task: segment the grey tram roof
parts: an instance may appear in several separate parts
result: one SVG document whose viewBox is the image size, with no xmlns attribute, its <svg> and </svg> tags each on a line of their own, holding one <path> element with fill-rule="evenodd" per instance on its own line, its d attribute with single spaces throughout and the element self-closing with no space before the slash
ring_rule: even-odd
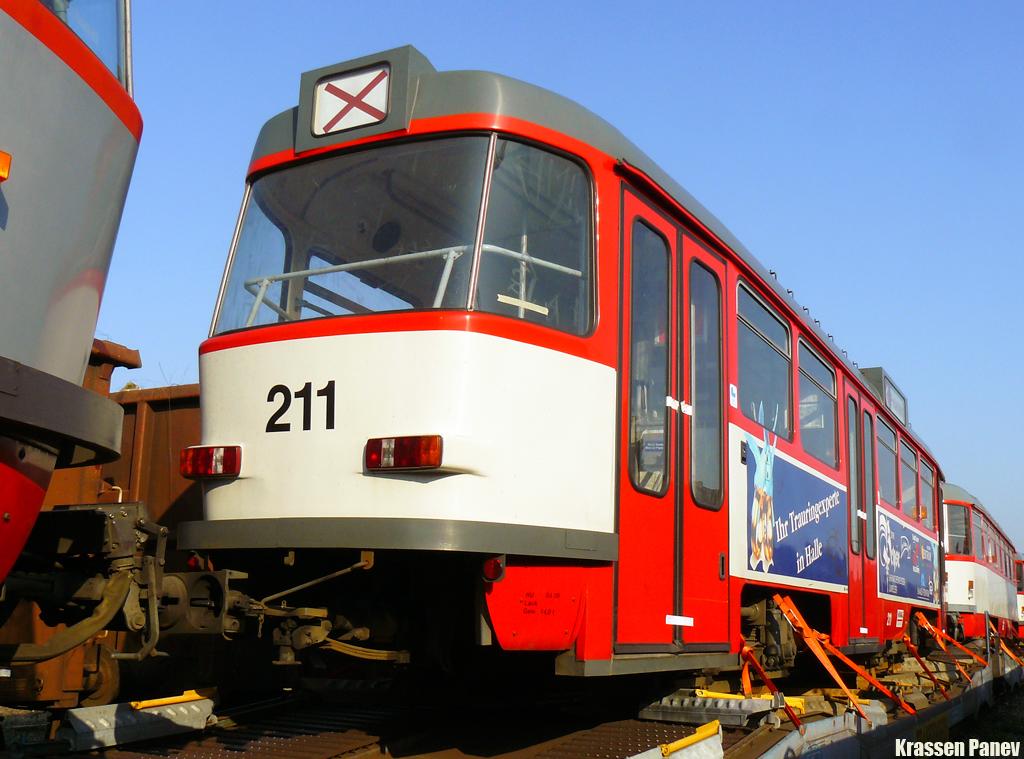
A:
<svg viewBox="0 0 1024 759">
<path fill-rule="evenodd" d="M 952 483 L 946 482 L 943 486 L 943 501 L 957 501 L 971 504 L 985 511 L 979 499 L 961 487 Z"/>
<path fill-rule="evenodd" d="M 1003 535 L 1008 538 L 1005 531 L 994 517 L 983 505 L 979 499 L 958 485 L 946 482 L 942 484 L 942 498 L 944 502 L 952 501 L 956 501 L 964 503 L 970 503 L 972 507 L 982 512 Z"/>
<path fill-rule="evenodd" d="M 468 114 L 491 114 L 516 118 L 559 132 L 587 144 L 616 159 L 622 159 L 644 172 L 736 254 L 782 302 L 788 304 L 805 331 L 812 331 L 831 352 L 834 360 L 844 365 L 874 395 L 882 408 L 885 400 L 851 362 L 843 357 L 832 339 L 814 323 L 799 316 L 803 308 L 717 217 L 713 214 L 612 125 L 579 104 L 544 88 L 494 73 L 478 71 L 438 72 L 422 54 L 410 45 L 307 72 L 302 75 L 299 105 L 272 117 L 260 131 L 250 162 L 290 149 L 299 154 L 313 148 L 328 146 L 406 128 L 412 120 Z M 323 137 L 313 137 L 310 128 L 299 129 L 299 123 L 309 125 L 315 83 L 329 76 L 372 66 L 387 61 L 392 66 L 392 103 L 385 121 Z M 932 451 L 909 426 L 903 428 L 935 461 Z"/>
<path fill-rule="evenodd" d="M 978 498 L 961 487 L 955 484 L 947 482 L 943 483 L 942 496 L 944 502 L 955 501 L 972 504 L 970 505 L 985 514 L 992 522 L 998 526 L 998 524 Z"/>
</svg>

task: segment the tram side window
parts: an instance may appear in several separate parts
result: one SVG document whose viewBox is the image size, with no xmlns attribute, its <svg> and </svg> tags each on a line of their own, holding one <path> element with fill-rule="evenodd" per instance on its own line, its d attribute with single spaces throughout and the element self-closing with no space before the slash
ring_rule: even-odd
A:
<svg viewBox="0 0 1024 759">
<path fill-rule="evenodd" d="M 700 506 L 717 510 L 723 503 L 722 462 L 722 396 L 721 335 L 721 294 L 718 281 L 714 274 L 694 260 L 690 266 L 690 312 L 689 337 L 691 349 L 691 403 L 693 407 L 691 457 L 691 487 L 694 500 Z"/>
<path fill-rule="evenodd" d="M 630 430 L 630 473 L 633 484 L 639 490 L 657 494 L 664 493 L 668 450 L 666 404 L 668 375 L 669 267 L 669 251 L 665 240 L 638 219 L 632 231 Z"/>
<path fill-rule="evenodd" d="M 864 453 L 863 460 L 866 509 L 867 513 L 865 551 L 868 559 L 875 559 L 875 524 L 876 490 L 874 470 L 874 442 L 873 421 L 870 413 L 866 410 L 863 414 L 863 439 Z"/>
<path fill-rule="evenodd" d="M 921 478 L 920 494 L 921 504 L 921 520 L 925 527 L 929 529 L 933 529 L 935 525 L 935 498 L 934 471 L 931 466 L 922 459 L 920 472 Z"/>
<path fill-rule="evenodd" d="M 985 561 L 985 551 L 984 538 L 982 526 L 982 517 L 978 511 L 972 509 L 971 517 L 974 552 L 976 559 L 980 562 Z"/>
<path fill-rule="evenodd" d="M 858 466 L 858 451 L 857 428 L 858 412 L 856 400 L 852 397 L 848 397 L 848 404 L 846 413 L 847 443 L 847 462 L 849 473 L 849 484 L 848 499 L 850 534 L 850 546 L 853 554 L 859 554 L 861 549 L 861 531 L 858 511 L 861 506 L 860 487 L 860 474 Z"/>
<path fill-rule="evenodd" d="M 967 507 L 955 504 L 946 504 L 947 541 L 946 545 L 948 554 L 964 556 L 972 556 L 973 552 Z"/>
<path fill-rule="evenodd" d="M 590 329 L 590 293 L 591 205 L 589 180 L 583 169 L 573 161 L 538 148 L 499 138 L 495 153 L 474 308 L 581 335 Z"/>
<path fill-rule="evenodd" d="M 744 415 L 786 439 L 790 438 L 790 398 L 791 354 L 788 328 L 783 320 L 763 304 L 741 285 L 737 294 L 738 401 Z"/>
<path fill-rule="evenodd" d="M 896 470 L 897 466 L 896 449 L 896 434 L 880 417 L 877 428 L 877 438 L 879 445 L 877 449 L 879 494 L 881 499 L 894 507 L 898 505 Z"/>
<path fill-rule="evenodd" d="M 817 459 L 833 467 L 837 465 L 835 440 L 836 432 L 836 384 L 834 372 L 830 366 L 822 360 L 801 340 L 799 344 L 799 400 L 800 436 L 803 449 Z M 856 426 L 856 413 L 852 420 Z"/>
<path fill-rule="evenodd" d="M 917 498 L 917 467 L 918 461 L 916 452 L 901 440 L 900 445 L 902 495 L 902 507 L 904 514 L 915 520 L 919 518 Z"/>
<path fill-rule="evenodd" d="M 1024 564 L 1018 563 L 1015 562 L 1016 576 L 1016 585 L 1018 593 L 1024 593 Z"/>
</svg>

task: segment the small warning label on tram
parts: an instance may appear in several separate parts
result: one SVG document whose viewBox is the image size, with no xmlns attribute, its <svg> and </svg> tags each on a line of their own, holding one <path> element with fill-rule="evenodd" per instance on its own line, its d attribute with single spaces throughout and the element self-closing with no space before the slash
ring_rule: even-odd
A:
<svg viewBox="0 0 1024 759">
<path fill-rule="evenodd" d="M 383 64 L 355 72 L 348 72 L 325 79 L 317 83 L 314 94 L 312 129 L 314 135 L 321 136 L 383 121 L 387 114 L 390 83 L 390 66 Z"/>
</svg>

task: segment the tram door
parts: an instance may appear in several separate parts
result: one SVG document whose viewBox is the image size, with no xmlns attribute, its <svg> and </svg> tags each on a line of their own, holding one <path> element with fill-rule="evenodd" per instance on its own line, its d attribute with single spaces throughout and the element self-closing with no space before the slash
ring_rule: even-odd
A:
<svg viewBox="0 0 1024 759">
<path fill-rule="evenodd" d="M 880 640 L 877 588 L 875 517 L 877 491 L 875 475 L 874 436 L 874 419 L 871 406 L 857 392 L 848 392 L 845 401 L 846 456 L 849 482 L 848 496 L 850 535 L 849 596 L 850 644 L 873 642 Z"/>
<path fill-rule="evenodd" d="M 619 472 L 619 559 L 616 570 L 615 649 L 618 653 L 674 651 L 675 631 L 666 619 L 674 614 L 676 537 L 676 415 L 670 405 L 676 380 L 678 354 L 675 319 L 678 227 L 627 189 L 622 196 L 622 343 Z"/>
<path fill-rule="evenodd" d="M 619 497 L 619 556 L 617 578 L 615 650 L 619 652 L 728 651 L 727 528 L 724 405 L 724 262 L 640 198 L 626 190 L 623 199 L 622 349 Z"/>
<path fill-rule="evenodd" d="M 686 652 L 729 651 L 728 512 L 726 463 L 724 319 L 725 263 L 689 235 L 683 236 L 679 286 L 680 377 L 682 412 L 677 416 L 682 455 L 679 462 L 678 491 L 681 519 L 678 526 L 677 585 L 679 591 L 674 622 L 676 640 Z"/>
</svg>

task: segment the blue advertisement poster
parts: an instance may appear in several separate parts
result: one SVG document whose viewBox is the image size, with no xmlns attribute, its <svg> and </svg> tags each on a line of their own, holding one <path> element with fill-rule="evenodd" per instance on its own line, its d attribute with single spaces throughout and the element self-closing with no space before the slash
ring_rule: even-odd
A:
<svg viewBox="0 0 1024 759">
<path fill-rule="evenodd" d="M 776 446 L 767 433 L 763 442 L 747 433 L 747 477 L 750 517 L 748 521 L 748 566 L 752 570 L 797 581 L 814 581 L 846 586 L 848 582 L 847 556 L 848 514 L 846 492 L 833 484 L 791 463 L 775 457 Z"/>
<path fill-rule="evenodd" d="M 878 527 L 878 571 L 879 593 L 911 601 L 923 601 L 938 605 L 938 546 L 936 541 L 921 534 L 907 526 L 893 515 L 878 509 L 877 515 Z"/>
</svg>

